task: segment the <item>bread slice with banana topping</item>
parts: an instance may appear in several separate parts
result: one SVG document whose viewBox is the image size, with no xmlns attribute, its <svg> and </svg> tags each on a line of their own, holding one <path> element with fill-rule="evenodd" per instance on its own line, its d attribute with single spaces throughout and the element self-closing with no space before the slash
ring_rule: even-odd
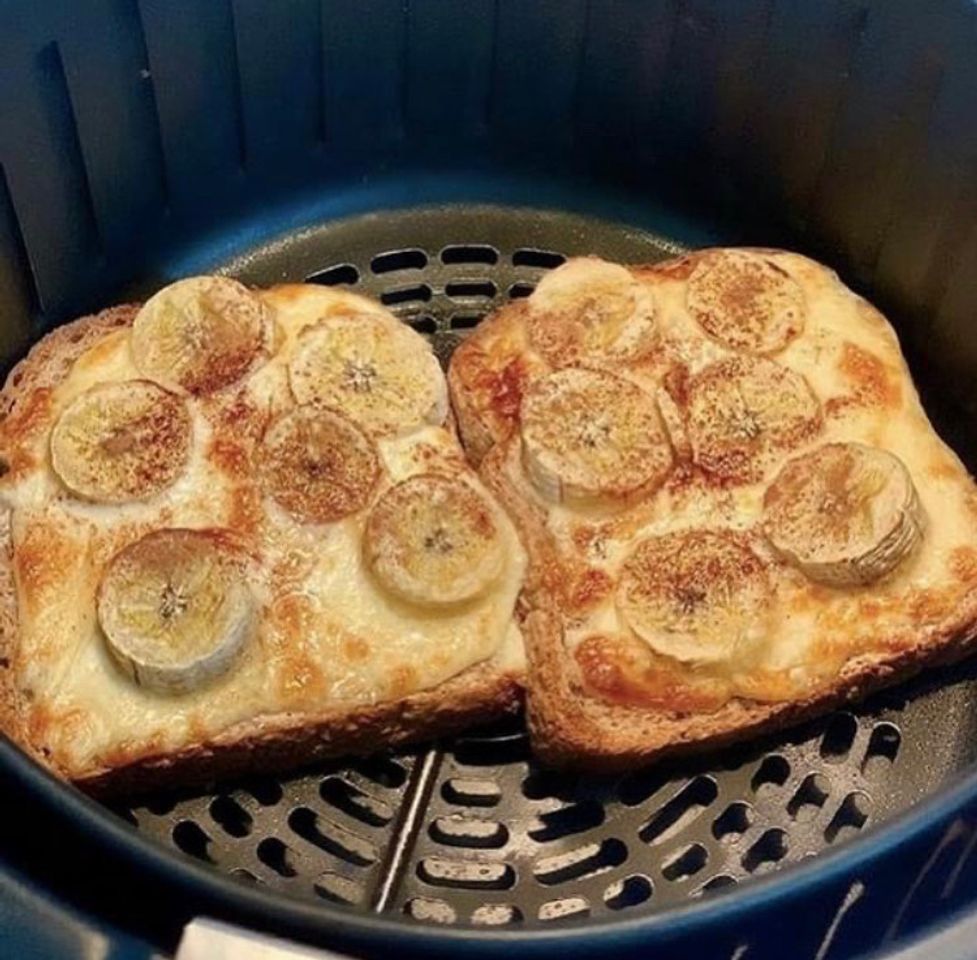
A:
<svg viewBox="0 0 977 960">
<path fill-rule="evenodd" d="M 941 441 L 926 418 L 891 326 L 870 304 L 847 289 L 831 270 L 803 256 L 776 250 L 713 248 L 650 266 L 624 267 L 589 257 L 573 259 L 545 276 L 531 296 L 506 306 L 484 322 L 454 353 L 448 377 L 461 435 L 484 479 L 513 517 L 528 549 L 527 597 L 528 713 L 535 751 L 551 764 L 618 771 L 651 758 L 735 740 L 796 720 L 936 663 L 964 656 L 977 645 L 977 487 L 960 461 Z"/>
<path fill-rule="evenodd" d="M 378 304 L 349 292 L 301 284 L 256 291 L 223 277 L 196 277 L 166 286 L 141 306 L 122 307 L 69 324 L 44 338 L 10 376 L 1 394 L 0 439 L 3 554 L 0 569 L 0 716 L 3 730 L 60 775 L 91 791 L 115 792 L 211 781 L 228 775 L 290 768 L 325 756 L 374 751 L 402 741 L 439 735 L 518 708 L 524 660 L 515 608 L 526 561 L 513 525 L 466 462 L 450 421 L 445 378 L 428 344 Z"/>
</svg>

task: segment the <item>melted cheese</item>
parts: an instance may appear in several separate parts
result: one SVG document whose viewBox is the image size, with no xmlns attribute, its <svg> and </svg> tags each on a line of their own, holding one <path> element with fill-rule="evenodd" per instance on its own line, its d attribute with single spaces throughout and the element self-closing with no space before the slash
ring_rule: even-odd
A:
<svg viewBox="0 0 977 960">
<path fill-rule="evenodd" d="M 512 612 L 524 573 L 525 557 L 509 520 L 495 508 L 507 559 L 503 574 L 485 596 L 451 610 L 415 608 L 385 595 L 365 568 L 360 551 L 367 510 L 326 526 L 299 525 L 259 492 L 252 468 L 254 446 L 269 418 L 292 405 L 286 366 L 299 331 L 321 317 L 337 311 L 383 312 L 378 305 L 349 293 L 308 286 L 278 287 L 263 294 L 276 313 L 275 354 L 227 396 L 189 401 L 193 423 L 193 452 L 184 474 L 167 490 L 146 501 L 113 506 L 82 502 L 71 496 L 51 470 L 46 451 L 51 427 L 71 399 L 97 383 L 140 377 L 130 353 L 128 329 L 111 332 L 80 357 L 52 396 L 43 423 L 29 436 L 38 466 L 0 490 L 12 512 L 15 576 L 19 597 L 20 640 L 16 657 L 17 680 L 27 702 L 30 736 L 68 775 L 80 777 L 144 756 L 170 752 L 220 735 L 237 723 L 287 714 L 295 719 L 401 697 L 434 687 L 488 657 L 497 657 L 504 668 L 519 669 L 524 653 Z M 95 616 L 95 593 L 104 566 L 117 551 L 150 531 L 162 527 L 228 527 L 242 536 L 251 554 L 249 578 L 261 610 L 252 640 L 237 663 L 216 681 L 185 695 L 164 695 L 136 686 L 118 669 L 108 652 Z M 454 438 L 444 427 L 425 427 L 406 437 L 378 442 L 385 473 L 378 494 L 390 484 L 427 470 L 459 474 L 483 490 L 465 463 Z"/>
<path fill-rule="evenodd" d="M 625 558 L 639 539 L 678 530 L 721 528 L 745 531 L 771 570 L 770 632 L 759 660 L 693 668 L 659 658 L 672 678 L 713 693 L 718 680 L 726 692 L 712 707 L 733 695 L 768 701 L 799 697 L 832 680 L 850 659 L 881 659 L 952 626 L 962 604 L 977 588 L 977 490 L 957 456 L 938 438 L 924 413 L 892 328 L 871 306 L 845 288 L 829 269 L 793 254 L 771 254 L 771 259 L 802 285 L 808 306 L 804 332 L 772 358 L 807 378 L 824 409 L 823 430 L 771 463 L 759 483 L 719 486 L 696 470 L 680 471 L 646 502 L 621 514 L 596 514 L 544 501 L 525 476 L 516 441 L 510 443 L 504 470 L 517 495 L 538 508 L 564 570 L 563 581 L 570 584 L 563 610 L 566 639 L 571 655 L 585 639 L 600 636 L 636 642 L 615 605 L 614 593 Z M 765 488 L 786 459 L 831 441 L 856 441 L 888 449 L 905 463 L 915 483 L 927 520 L 922 546 L 888 578 L 862 588 L 833 588 L 817 585 L 773 556 L 759 531 Z M 662 385 L 667 372 L 680 365 L 691 375 L 732 352 L 707 337 L 688 313 L 685 296 L 687 274 L 668 270 L 648 274 L 658 307 L 662 346 L 651 358 L 616 370 L 653 393 Z M 638 686 L 643 682 L 630 658 L 618 656 L 613 665 Z M 661 707 L 660 690 L 649 690 L 649 702 Z"/>
</svg>

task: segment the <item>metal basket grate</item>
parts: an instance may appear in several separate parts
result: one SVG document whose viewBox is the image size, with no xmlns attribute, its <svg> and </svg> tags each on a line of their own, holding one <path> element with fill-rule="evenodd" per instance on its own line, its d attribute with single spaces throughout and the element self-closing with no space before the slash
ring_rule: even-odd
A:
<svg viewBox="0 0 977 960">
<path fill-rule="evenodd" d="M 783 735 L 681 764 L 662 764 L 613 779 L 595 780 L 548 772 L 533 763 L 521 720 L 462 736 L 449 743 L 315 770 L 286 778 L 254 778 L 207 794 L 158 798 L 118 811 L 146 833 L 241 880 L 294 894 L 441 924 L 542 926 L 572 917 L 647 912 L 720 891 L 834 845 L 914 802 L 975 755 L 974 682 L 960 669 L 951 677 L 931 678 Z M 285 241 L 226 265 L 226 270 L 256 283 L 306 278 L 315 283 L 348 285 L 379 298 L 414 328 L 429 336 L 443 361 L 477 320 L 506 299 L 528 295 L 541 274 L 575 253 L 593 252 L 624 261 L 650 261 L 675 252 L 674 245 L 645 233 L 567 215 L 503 209 L 454 207 L 345 221 Z"/>
</svg>

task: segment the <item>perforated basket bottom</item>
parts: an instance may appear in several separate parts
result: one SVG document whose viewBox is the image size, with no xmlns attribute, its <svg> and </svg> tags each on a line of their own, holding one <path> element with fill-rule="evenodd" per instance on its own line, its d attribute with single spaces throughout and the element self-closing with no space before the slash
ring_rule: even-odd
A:
<svg viewBox="0 0 977 960">
<path fill-rule="evenodd" d="M 215 793 L 156 798 L 118 812 L 151 836 L 250 884 L 429 922 L 534 926 L 586 914 L 608 917 L 656 910 L 729 887 L 837 844 L 913 802 L 975 756 L 975 671 L 957 668 L 771 739 L 683 764 L 660 765 L 607 781 L 544 772 L 532 761 L 522 721 L 471 733 L 448 743 L 308 771 L 292 777 L 264 777 L 225 786 Z M 528 295 L 541 274 L 571 255 L 591 252 L 626 262 L 652 261 L 677 252 L 672 243 L 633 229 L 566 215 L 494 208 L 451 207 L 359 218 L 303 234 L 226 265 L 227 271 L 258 284 L 307 279 L 324 284 L 344 284 L 379 298 L 411 325 L 430 337 L 443 360 L 478 319 L 507 299 Z"/>
</svg>

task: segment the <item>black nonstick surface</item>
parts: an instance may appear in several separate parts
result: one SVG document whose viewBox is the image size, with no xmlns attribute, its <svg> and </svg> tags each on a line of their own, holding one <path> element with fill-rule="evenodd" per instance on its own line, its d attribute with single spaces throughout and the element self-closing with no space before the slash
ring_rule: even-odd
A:
<svg viewBox="0 0 977 960">
<path fill-rule="evenodd" d="M 603 780 L 553 774 L 534 764 L 521 719 L 422 748 L 308 770 L 289 777 L 258 777 L 192 795 L 159 795 L 116 810 L 146 834 L 249 884 L 434 923 L 539 926 L 573 916 L 646 913 L 728 888 L 837 844 L 919 800 L 952 773 L 970 764 L 977 752 L 977 672 L 971 665 L 939 672 L 798 729 L 685 763 L 670 763 Z M 256 284 L 303 280 L 348 286 L 380 299 L 411 326 L 430 337 L 442 361 L 487 312 L 511 298 L 528 295 L 542 273 L 574 254 L 593 253 L 624 262 L 649 262 L 677 253 L 675 243 L 639 230 L 565 214 L 496 207 L 455 206 L 360 217 L 298 234 L 221 265 L 222 270 Z M 953 412 L 939 407 L 923 379 L 923 398 L 939 429 L 970 465 L 975 459 L 955 433 Z"/>
</svg>

